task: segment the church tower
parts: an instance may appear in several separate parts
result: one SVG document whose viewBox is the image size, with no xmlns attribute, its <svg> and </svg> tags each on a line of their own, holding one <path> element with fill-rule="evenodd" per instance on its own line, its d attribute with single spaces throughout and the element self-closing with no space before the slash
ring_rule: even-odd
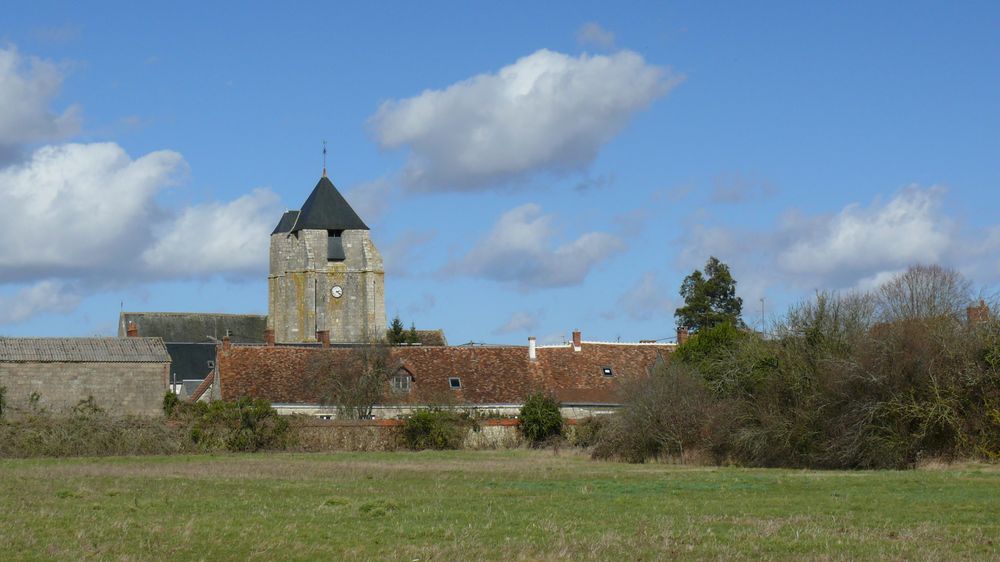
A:
<svg viewBox="0 0 1000 562">
<path fill-rule="evenodd" d="M 328 331 L 331 343 L 362 343 L 386 336 L 386 319 L 384 297 L 384 272 L 382 258 L 371 240 L 369 229 L 326 176 L 325 169 L 323 175 L 299 211 L 286 211 L 271 235 L 270 245 L 269 302 L 268 327 L 274 331 L 275 341 L 281 343 L 316 342 L 318 331 Z"/>
</svg>

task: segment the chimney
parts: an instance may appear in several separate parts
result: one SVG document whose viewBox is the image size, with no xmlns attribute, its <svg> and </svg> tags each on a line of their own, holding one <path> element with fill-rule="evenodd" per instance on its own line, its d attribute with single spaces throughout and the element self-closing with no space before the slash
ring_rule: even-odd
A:
<svg viewBox="0 0 1000 562">
<path fill-rule="evenodd" d="M 687 327 L 677 327 L 677 335 L 676 339 L 678 345 L 684 344 L 688 340 L 689 336 L 689 331 Z"/>
<path fill-rule="evenodd" d="M 273 329 L 265 329 L 264 334 L 265 343 L 269 347 L 273 347 L 275 344 L 275 333 Z"/>
<path fill-rule="evenodd" d="M 230 335 L 227 335 L 223 337 L 222 342 L 222 347 L 223 351 L 228 351 L 231 347 L 231 340 L 229 336 Z"/>
<path fill-rule="evenodd" d="M 133 322 L 129 322 L 127 328 L 127 337 L 138 337 L 139 333 L 138 326 Z"/>
<path fill-rule="evenodd" d="M 330 348 L 330 339 L 328 330 L 320 330 L 316 332 L 316 339 L 321 343 L 323 348 Z"/>
<path fill-rule="evenodd" d="M 533 335 L 528 338 L 528 354 L 529 360 L 536 360 L 537 357 L 536 352 L 536 339 Z"/>
<path fill-rule="evenodd" d="M 985 323 L 989 320 L 990 309 L 982 298 L 977 306 L 971 306 L 967 308 L 967 320 L 970 325 L 975 325 Z"/>
<path fill-rule="evenodd" d="M 573 347 L 574 351 L 581 351 L 582 347 L 582 336 L 580 330 L 573 330 L 572 335 Z"/>
</svg>

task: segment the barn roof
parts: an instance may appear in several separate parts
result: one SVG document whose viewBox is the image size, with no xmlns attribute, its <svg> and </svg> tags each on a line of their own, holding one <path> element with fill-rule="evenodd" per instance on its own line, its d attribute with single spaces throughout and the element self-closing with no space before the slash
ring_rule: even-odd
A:
<svg viewBox="0 0 1000 562">
<path fill-rule="evenodd" d="M 145 337 L 127 338 L 16 338 L 0 337 L 0 362 L 108 362 L 169 363 L 170 359 L 162 339 Z"/>
<path fill-rule="evenodd" d="M 176 343 L 204 343 L 222 339 L 228 333 L 233 343 L 264 343 L 264 332 L 266 328 L 266 316 L 245 314 L 148 312 L 122 312 L 119 321 L 119 337 L 125 337 L 128 323 L 135 323 L 139 331 L 138 335 L 145 337 L 161 337 L 165 342 Z"/>
</svg>

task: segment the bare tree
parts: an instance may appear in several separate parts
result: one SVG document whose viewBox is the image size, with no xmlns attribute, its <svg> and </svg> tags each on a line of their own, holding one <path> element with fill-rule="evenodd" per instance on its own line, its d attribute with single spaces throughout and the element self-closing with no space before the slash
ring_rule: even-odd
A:
<svg viewBox="0 0 1000 562">
<path fill-rule="evenodd" d="M 307 368 L 315 385 L 314 389 L 323 405 L 336 405 L 339 417 L 347 419 L 371 419 L 373 406 L 382 401 L 386 394 L 390 379 L 400 367 L 399 361 L 392 358 L 389 346 L 381 341 L 356 346 L 345 352 L 341 349 L 319 351 L 310 358 Z"/>
<path fill-rule="evenodd" d="M 901 320 L 926 319 L 941 317 L 951 317 L 957 321 L 961 320 L 966 308 L 973 300 L 972 283 L 957 271 L 936 265 L 915 265 L 882 285 L 878 290 L 878 297 L 880 313 L 883 322 L 892 322 Z"/>
</svg>

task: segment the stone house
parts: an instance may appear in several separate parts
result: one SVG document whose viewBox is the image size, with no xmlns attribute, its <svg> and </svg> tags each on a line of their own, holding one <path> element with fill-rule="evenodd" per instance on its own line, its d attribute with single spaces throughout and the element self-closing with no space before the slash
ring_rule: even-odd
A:
<svg viewBox="0 0 1000 562">
<path fill-rule="evenodd" d="M 92 397 L 98 406 L 114 414 L 153 416 L 161 414 L 163 397 L 168 388 L 170 358 L 161 338 L 12 338 L 0 337 L 0 386 L 4 387 L 8 409 L 15 412 L 39 408 L 55 413 L 66 413 L 81 401 Z"/>
</svg>

